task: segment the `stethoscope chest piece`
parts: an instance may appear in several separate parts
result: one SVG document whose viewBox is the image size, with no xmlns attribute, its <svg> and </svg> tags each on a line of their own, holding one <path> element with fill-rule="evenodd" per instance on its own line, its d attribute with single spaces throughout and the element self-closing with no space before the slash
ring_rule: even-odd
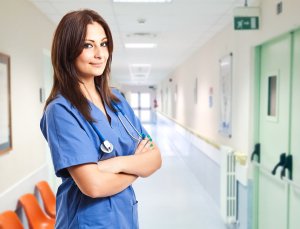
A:
<svg viewBox="0 0 300 229">
<path fill-rule="evenodd" d="M 104 140 L 100 146 L 101 151 L 105 153 L 111 153 L 113 150 L 113 145 L 107 140 L 105 140 L 105 142 Z"/>
<path fill-rule="evenodd" d="M 113 107 L 114 105 L 116 111 L 115 113 L 118 118 L 128 134 L 129 134 L 130 137 L 139 142 L 142 138 L 143 138 L 141 133 L 138 132 L 138 131 L 128 118 L 127 118 L 125 114 L 117 105 L 118 104 L 113 104 Z M 91 125 L 94 130 L 97 134 L 100 140 L 100 150 L 104 153 L 108 153 L 106 154 L 112 153 L 112 152 L 114 148 L 112 144 L 107 139 L 106 141 L 103 135 L 102 135 L 93 122 L 90 122 Z M 120 112 L 124 117 L 130 125 L 138 135 L 140 137 L 136 137 L 132 135 L 125 125 L 122 120 L 119 116 L 118 112 Z"/>
</svg>

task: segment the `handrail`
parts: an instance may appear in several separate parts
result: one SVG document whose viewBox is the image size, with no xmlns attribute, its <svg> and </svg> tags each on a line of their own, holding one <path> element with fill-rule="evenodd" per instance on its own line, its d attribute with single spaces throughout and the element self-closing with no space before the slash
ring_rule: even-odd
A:
<svg viewBox="0 0 300 229">
<path fill-rule="evenodd" d="M 212 140 L 209 139 L 201 135 L 194 130 L 182 124 L 173 118 L 159 111 L 156 111 L 159 113 L 172 121 L 186 130 L 202 140 L 209 144 L 218 149 L 220 149 L 220 145 Z"/>
<path fill-rule="evenodd" d="M 185 130 L 192 134 L 198 138 L 202 140 L 208 144 L 220 150 L 221 146 L 221 145 L 201 135 L 194 130 L 186 126 L 179 122 L 175 119 L 165 114 L 160 111 L 156 111 L 160 114 L 173 122 L 177 125 L 181 127 Z M 247 159 L 248 155 L 242 152 L 238 151 L 237 152 L 234 148 L 233 150 L 235 157 L 236 162 L 240 164 L 241 166 L 245 166 L 247 163 Z"/>
</svg>

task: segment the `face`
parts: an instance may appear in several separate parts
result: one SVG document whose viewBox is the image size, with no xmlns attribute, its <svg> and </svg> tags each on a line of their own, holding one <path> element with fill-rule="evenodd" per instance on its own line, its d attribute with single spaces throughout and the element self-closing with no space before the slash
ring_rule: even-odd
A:
<svg viewBox="0 0 300 229">
<path fill-rule="evenodd" d="M 108 47 L 108 40 L 106 36 L 105 32 L 103 28 L 99 23 L 93 22 L 92 24 L 88 24 L 87 27 L 86 36 L 85 40 L 84 47 L 80 55 L 76 58 L 75 62 L 75 66 L 78 72 L 79 72 L 79 76 L 82 80 L 91 78 L 102 75 L 106 65 L 109 56 Z"/>
</svg>

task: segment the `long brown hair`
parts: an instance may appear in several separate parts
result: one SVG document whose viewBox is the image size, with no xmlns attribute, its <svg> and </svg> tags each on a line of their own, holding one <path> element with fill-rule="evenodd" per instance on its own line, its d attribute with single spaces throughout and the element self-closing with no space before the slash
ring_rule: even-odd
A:
<svg viewBox="0 0 300 229">
<path fill-rule="evenodd" d="M 112 101 L 117 102 L 120 100 L 111 92 L 108 83 L 110 75 L 113 47 L 113 41 L 110 29 L 107 23 L 99 14 L 92 10 L 85 9 L 85 10 L 74 11 L 67 14 L 62 18 L 55 32 L 52 47 L 52 51 L 51 56 L 54 73 L 54 83 L 50 94 L 46 101 L 45 110 L 49 103 L 53 100 L 60 94 L 70 101 L 71 104 L 79 110 L 86 120 L 90 121 L 94 121 L 90 113 L 90 107 L 87 99 L 82 93 L 80 89 L 80 82 L 77 71 L 75 67 L 75 60 L 82 52 L 86 35 L 87 25 L 96 22 L 102 26 L 106 34 L 108 41 L 108 47 L 109 57 L 107 61 L 106 66 L 102 75 L 94 78 L 96 87 L 98 88 L 104 102 L 113 110 Z"/>
</svg>

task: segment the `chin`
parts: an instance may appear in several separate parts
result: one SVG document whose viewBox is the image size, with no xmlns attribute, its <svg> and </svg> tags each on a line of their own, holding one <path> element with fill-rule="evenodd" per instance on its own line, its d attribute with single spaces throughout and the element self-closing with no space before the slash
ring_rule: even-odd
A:
<svg viewBox="0 0 300 229">
<path fill-rule="evenodd" d="M 92 74 L 95 76 L 101 76 L 102 75 L 104 71 L 96 71 Z"/>
</svg>

